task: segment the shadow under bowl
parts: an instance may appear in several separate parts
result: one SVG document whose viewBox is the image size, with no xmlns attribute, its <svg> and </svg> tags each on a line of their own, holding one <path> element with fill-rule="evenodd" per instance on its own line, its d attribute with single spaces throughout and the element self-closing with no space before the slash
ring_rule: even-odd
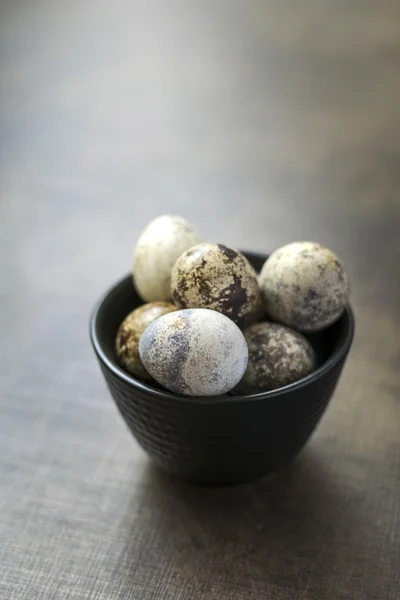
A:
<svg viewBox="0 0 400 600">
<path fill-rule="evenodd" d="M 131 274 L 113 286 L 94 307 L 90 320 L 90 335 L 92 344 L 110 392 L 120 412 L 132 434 L 154 463 L 166 471 L 193 482 L 210 485 L 230 485 L 251 481 L 275 470 L 292 459 L 306 443 L 320 420 L 336 387 L 354 336 L 354 318 L 349 305 L 339 320 L 326 330 L 308 336 L 318 355 L 318 367 L 310 375 L 292 384 L 272 391 L 248 395 L 229 395 L 214 397 L 197 397 L 180 396 L 146 384 L 132 377 L 119 366 L 115 351 L 115 338 L 119 325 L 128 313 L 143 303 L 134 290 Z M 248 252 L 243 252 L 258 273 L 268 256 Z"/>
</svg>

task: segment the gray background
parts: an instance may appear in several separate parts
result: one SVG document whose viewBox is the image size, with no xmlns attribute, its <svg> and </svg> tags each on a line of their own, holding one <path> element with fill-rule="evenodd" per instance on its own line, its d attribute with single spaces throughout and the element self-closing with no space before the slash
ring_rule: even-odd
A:
<svg viewBox="0 0 400 600">
<path fill-rule="evenodd" d="M 397 600 L 400 596 L 400 416 L 398 368 L 400 355 L 400 292 L 398 231 L 400 224 L 400 4 L 386 0 L 306 0 L 188 1 L 3 0 L 0 7 L 0 599 L 55 600 L 66 598 L 92 600 L 267 600 Z M 132 251 L 139 233 L 150 219 L 164 212 L 186 215 L 207 239 L 264 252 L 295 239 L 313 239 L 328 245 L 342 257 L 349 271 L 358 329 L 356 339 L 337 392 L 315 436 L 292 467 L 269 479 L 230 489 L 202 489 L 172 480 L 153 469 L 130 436 L 106 390 L 88 340 L 88 315 L 94 301 L 114 280 L 130 269 Z"/>
</svg>

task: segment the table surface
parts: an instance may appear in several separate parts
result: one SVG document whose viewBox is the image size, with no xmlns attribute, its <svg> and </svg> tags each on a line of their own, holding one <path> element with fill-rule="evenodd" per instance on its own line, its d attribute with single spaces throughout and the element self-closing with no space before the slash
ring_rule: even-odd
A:
<svg viewBox="0 0 400 600">
<path fill-rule="evenodd" d="M 24 0 L 4 0 L 0 9 L 0 365 L 0 598 L 10 600 L 106 599 L 169 600 L 399 600 L 400 592 L 400 386 L 397 372 L 400 356 L 400 292 L 398 231 L 400 224 L 400 4 L 389 0 L 266 0 L 186 1 Z M 314 239 L 334 249 L 344 260 L 351 278 L 358 332 L 338 389 L 315 435 L 290 469 L 250 485 L 216 489 L 200 488 L 173 480 L 155 470 L 129 434 L 106 389 L 88 340 L 88 315 L 95 300 L 111 282 L 130 269 L 132 251 L 141 229 L 153 217 L 166 212 L 186 215 L 207 238 L 263 252 L 297 239 Z"/>
</svg>

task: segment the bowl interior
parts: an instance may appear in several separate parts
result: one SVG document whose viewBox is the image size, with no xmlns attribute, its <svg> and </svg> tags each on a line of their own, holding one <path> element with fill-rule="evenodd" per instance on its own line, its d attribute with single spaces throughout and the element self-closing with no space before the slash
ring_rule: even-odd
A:
<svg viewBox="0 0 400 600">
<path fill-rule="evenodd" d="M 143 303 L 133 287 L 132 275 L 127 275 L 108 291 L 95 308 L 91 320 L 91 335 L 97 353 L 101 355 L 102 360 L 107 362 L 114 372 L 118 372 L 124 379 L 129 379 L 132 383 L 151 390 L 153 387 L 134 379 L 121 368 L 118 363 L 115 350 L 115 339 L 118 328 L 122 321 L 130 312 Z M 317 369 L 305 379 L 317 376 L 319 371 L 329 367 L 328 363 L 335 360 L 339 360 L 342 355 L 348 351 L 352 340 L 354 325 L 351 311 L 348 307 L 341 318 L 330 327 L 321 332 L 306 335 L 314 347 L 317 357 Z M 243 252 L 258 273 L 267 257 L 268 256 L 248 252 Z M 265 394 L 276 394 L 276 390 Z M 296 386 L 300 382 L 296 382 L 290 386 Z M 164 393 L 174 396 L 168 392 Z"/>
</svg>

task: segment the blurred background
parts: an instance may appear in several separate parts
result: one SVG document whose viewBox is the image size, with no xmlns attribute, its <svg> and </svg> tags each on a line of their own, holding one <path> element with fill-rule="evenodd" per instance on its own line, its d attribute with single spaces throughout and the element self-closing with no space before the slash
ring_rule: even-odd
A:
<svg viewBox="0 0 400 600">
<path fill-rule="evenodd" d="M 206 239 L 266 253 L 289 241 L 311 239 L 331 247 L 343 260 L 350 275 L 358 329 L 355 343 L 333 403 L 312 444 L 331 478 L 347 482 L 346 506 L 352 520 L 364 498 L 374 498 L 359 518 L 368 529 L 367 542 L 355 533 L 353 547 L 340 517 L 336 529 L 350 545 L 329 560 L 332 577 L 346 566 L 362 540 L 364 559 L 352 567 L 351 578 L 373 574 L 375 539 L 380 539 L 390 555 L 386 566 L 393 575 L 398 555 L 392 536 L 396 479 L 386 476 L 399 465 L 398 365 L 400 358 L 399 276 L 400 180 L 400 4 L 389 0 L 142 0 L 69 0 L 1 0 L 0 9 L 0 404 L 4 435 L 0 436 L 1 476 L 8 492 L 0 539 L 8 539 L 7 554 L 13 565 L 24 559 L 26 578 L 35 568 L 29 543 L 39 539 L 45 522 L 55 544 L 60 543 L 58 510 L 66 527 L 75 527 L 74 512 L 80 498 L 107 496 L 100 508 L 105 537 L 110 526 L 123 539 L 126 523 L 115 507 L 128 505 L 129 472 L 137 482 L 145 461 L 125 430 L 103 384 L 88 341 L 88 318 L 92 305 L 105 288 L 129 270 L 136 239 L 147 222 L 163 212 L 186 216 Z M 81 572 L 78 561 L 70 565 L 69 586 Z M 390 518 L 382 522 L 373 511 L 374 501 Z M 96 539 L 82 537 L 76 544 L 89 544 L 88 552 L 96 548 Z M 327 580 L 310 584 L 317 599 Z M 7 580 L 11 590 L 17 579 L 18 568 Z M 29 523 L 18 525 L 21 513 L 30 515 Z M 62 488 L 62 509 L 53 503 Z M 253 568 L 238 561 L 238 573 Z M 146 486 L 135 493 L 147 496 Z M 52 559 L 63 565 L 62 554 Z"/>
<path fill-rule="evenodd" d="M 111 3 L 102 0 L 14 2 L 2 0 L 0 25 L 1 89 L 0 142 L 1 217 L 9 223 L 1 238 L 8 245 L 17 232 L 19 244 L 13 245 L 9 277 L 33 285 L 64 286 L 68 292 L 82 293 L 96 283 L 101 286 L 128 269 L 137 234 L 150 219 L 165 211 L 186 215 L 208 238 L 265 251 L 294 239 L 315 239 L 333 247 L 345 260 L 350 269 L 382 270 L 395 249 L 388 246 L 387 228 L 398 226 L 398 196 L 393 193 L 398 180 L 398 146 L 393 142 L 400 115 L 399 56 L 399 9 L 394 2 L 311 0 L 164 2 L 157 0 Z M 379 234 L 380 251 L 371 247 L 371 236 Z M 362 224 L 356 216 L 363 210 Z"/>
</svg>

